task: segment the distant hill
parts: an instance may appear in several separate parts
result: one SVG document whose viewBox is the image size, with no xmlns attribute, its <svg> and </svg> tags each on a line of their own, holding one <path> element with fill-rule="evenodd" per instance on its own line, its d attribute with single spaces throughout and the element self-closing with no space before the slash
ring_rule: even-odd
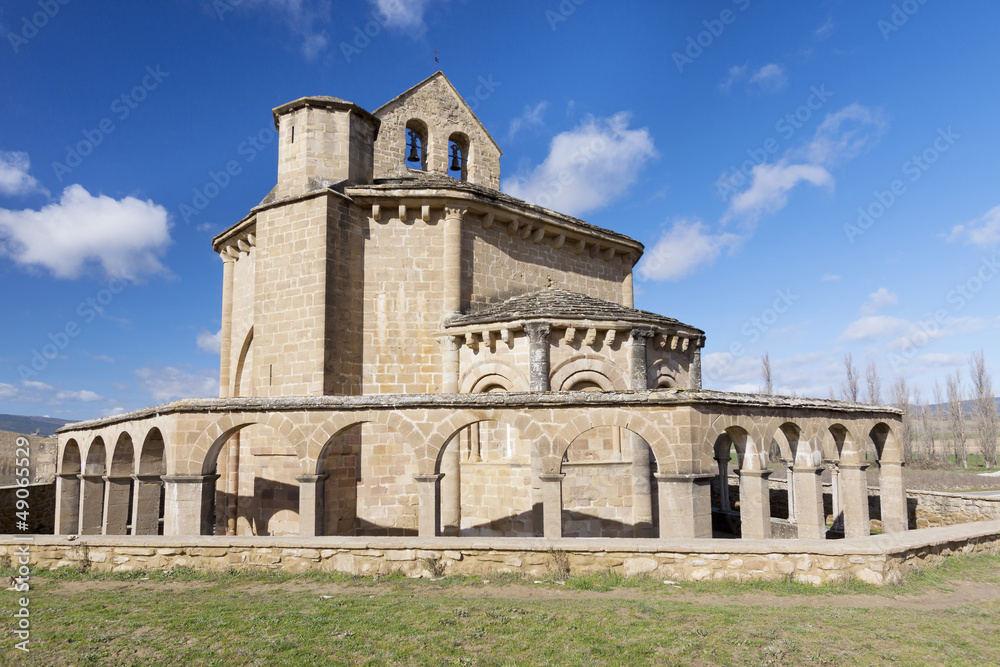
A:
<svg viewBox="0 0 1000 667">
<path fill-rule="evenodd" d="M 70 422 L 68 420 L 46 417 L 38 417 L 4 414 L 0 414 L 0 431 L 5 431 L 24 434 L 34 434 L 37 430 L 40 435 L 45 436 L 53 435 L 58 428 Z"/>
</svg>

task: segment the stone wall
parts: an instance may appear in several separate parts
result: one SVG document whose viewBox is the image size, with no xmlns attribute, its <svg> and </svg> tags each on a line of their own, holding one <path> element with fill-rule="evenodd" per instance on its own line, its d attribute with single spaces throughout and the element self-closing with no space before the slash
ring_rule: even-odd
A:
<svg viewBox="0 0 1000 667">
<path fill-rule="evenodd" d="M 997 551 L 1000 541 L 1000 521 L 991 523 L 929 529 L 900 536 L 877 536 L 856 540 L 816 541 L 794 544 L 779 540 L 690 540 L 685 543 L 669 540 L 548 540 L 496 539 L 487 544 L 475 540 L 442 538 L 227 538 L 223 537 L 155 538 L 84 536 L 74 541 L 37 535 L 28 548 L 33 566 L 48 569 L 67 567 L 122 572 L 186 567 L 203 570 L 285 570 L 291 572 L 317 570 L 363 576 L 401 572 L 410 577 L 512 573 L 527 577 L 608 572 L 681 581 L 712 581 L 789 580 L 810 584 L 835 583 L 851 578 L 877 585 L 897 582 L 909 571 L 940 563 L 950 555 Z M 12 558 L 22 544 L 0 536 L 0 562 Z"/>
</svg>

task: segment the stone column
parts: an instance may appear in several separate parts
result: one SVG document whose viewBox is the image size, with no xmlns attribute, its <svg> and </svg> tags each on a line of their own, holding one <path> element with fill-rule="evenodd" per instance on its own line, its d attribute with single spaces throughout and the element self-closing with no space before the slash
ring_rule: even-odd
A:
<svg viewBox="0 0 1000 667">
<path fill-rule="evenodd" d="M 789 459 L 781 459 L 786 469 L 786 485 L 787 497 L 788 519 L 790 523 L 796 524 L 796 513 L 794 487 L 794 469 L 793 460 Z"/>
<path fill-rule="evenodd" d="M 654 331 L 643 329 L 631 329 L 629 341 L 630 390 L 648 390 L 647 361 L 647 346 L 649 339 L 654 336 Z"/>
<path fill-rule="evenodd" d="M 79 520 L 79 528 L 78 533 L 82 535 L 87 534 L 97 535 L 102 534 L 104 502 L 105 502 L 104 478 L 103 474 L 80 474 L 81 486 Z"/>
<path fill-rule="evenodd" d="M 79 529 L 80 495 L 80 479 L 77 473 L 62 473 L 57 475 L 56 484 L 57 512 L 56 511 L 54 534 L 76 534 Z"/>
<path fill-rule="evenodd" d="M 222 398 L 233 396 L 232 361 L 231 357 L 232 351 L 232 315 L 235 259 L 229 256 L 225 251 L 219 254 L 223 261 L 223 282 L 221 327 L 220 340 L 221 344 L 220 359 L 220 391 L 218 395 Z"/>
<path fill-rule="evenodd" d="M 634 288 L 632 259 L 633 255 L 629 254 L 624 257 L 624 261 L 627 263 L 626 268 L 626 275 L 623 281 L 623 305 L 628 308 L 634 308 Z"/>
<path fill-rule="evenodd" d="M 160 505 L 162 482 L 159 475 L 133 475 L 132 535 L 157 535 L 159 531 Z"/>
<path fill-rule="evenodd" d="M 226 534 L 232 536 L 237 535 L 239 488 L 239 475 L 241 442 L 240 431 L 233 434 L 225 445 L 228 449 L 227 456 L 226 483 Z"/>
<path fill-rule="evenodd" d="M 530 391 L 538 391 L 545 392 L 550 391 L 550 350 L 549 335 L 551 331 L 551 324 L 542 322 L 528 322 L 524 327 L 529 339 L 529 385 Z"/>
<path fill-rule="evenodd" d="M 458 378 L 460 359 L 459 353 L 462 348 L 462 339 L 457 336 L 445 336 L 441 341 L 441 360 L 443 365 L 442 372 L 441 394 L 458 394 Z"/>
<path fill-rule="evenodd" d="M 103 535 L 124 535 L 128 534 L 129 505 L 132 498 L 132 476 L 104 476 L 105 488 L 104 520 Z"/>
<path fill-rule="evenodd" d="M 903 476 L 903 462 L 880 462 L 880 498 L 883 532 L 888 534 L 908 531 L 908 515 L 906 494 Z"/>
<path fill-rule="evenodd" d="M 442 393 L 459 393 L 459 387 L 461 337 L 448 335 L 441 339 L 443 367 L 443 380 L 441 390 Z"/>
<path fill-rule="evenodd" d="M 826 535 L 825 515 L 822 497 L 822 466 L 814 467 L 797 463 L 793 469 L 798 538 L 803 539 L 825 539 Z"/>
<path fill-rule="evenodd" d="M 844 523 L 845 538 L 867 537 L 871 534 L 868 496 L 867 475 L 867 464 L 860 464 L 840 463 L 843 493 Z"/>
<path fill-rule="evenodd" d="M 769 477 L 773 471 L 769 470 L 751 470 L 743 469 L 740 473 L 740 510 L 742 539 L 768 539 L 772 538 L 770 514 L 769 489 Z"/>
<path fill-rule="evenodd" d="M 299 484 L 299 534 L 303 536 L 319 536 L 324 534 L 325 520 L 325 489 L 324 482 L 329 477 L 326 473 L 318 475 L 302 475 L 294 477 Z"/>
<path fill-rule="evenodd" d="M 712 531 L 710 483 L 714 476 L 701 474 L 658 474 L 654 475 L 658 482 L 660 538 L 712 538 Z"/>
<path fill-rule="evenodd" d="M 461 452 L 459 447 L 461 434 L 477 427 L 478 423 L 472 425 L 460 433 L 455 435 L 452 442 L 448 444 L 442 456 L 440 469 L 443 477 L 440 483 L 441 507 L 441 534 L 447 536 L 460 536 L 461 522 Z"/>
<path fill-rule="evenodd" d="M 728 466 L 730 462 L 730 458 L 715 458 L 718 465 L 718 470 L 717 481 L 719 490 L 720 502 L 720 511 L 727 512 L 731 510 L 731 504 L 730 491 L 728 481 Z"/>
<path fill-rule="evenodd" d="M 443 475 L 438 473 L 428 475 L 418 475 L 413 478 L 418 484 L 419 513 L 418 518 L 418 537 L 435 537 L 438 533 L 440 512 L 439 495 L 439 482 Z"/>
<path fill-rule="evenodd" d="M 843 522 L 840 487 L 840 472 L 838 462 L 835 460 L 824 461 L 831 472 L 832 524 L 832 529 L 837 530 L 843 530 Z"/>
<path fill-rule="evenodd" d="M 161 477 L 165 486 L 164 534 L 177 536 L 194 535 L 210 535 L 214 533 L 214 482 L 220 476 L 213 475 L 177 475 Z"/>
<path fill-rule="evenodd" d="M 692 342 L 692 358 L 689 375 L 689 389 L 694 390 L 702 390 L 702 375 L 701 352 L 701 347 L 703 344 L 703 339 L 698 339 Z"/>
<path fill-rule="evenodd" d="M 462 284 L 461 250 L 462 242 L 462 223 L 466 207 L 445 207 L 445 214 L 443 224 L 444 245 L 443 268 L 443 287 L 444 299 L 442 312 L 446 316 L 461 312 Z"/>
<path fill-rule="evenodd" d="M 542 486 L 543 522 L 543 537 L 551 539 L 557 539 L 562 537 L 562 481 L 565 476 L 564 472 L 553 474 L 542 474 L 538 476 Z"/>
</svg>

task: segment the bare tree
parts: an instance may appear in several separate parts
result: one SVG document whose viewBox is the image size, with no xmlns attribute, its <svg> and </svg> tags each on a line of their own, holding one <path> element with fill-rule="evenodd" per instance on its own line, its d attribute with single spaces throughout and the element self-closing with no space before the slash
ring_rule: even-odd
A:
<svg viewBox="0 0 1000 667">
<path fill-rule="evenodd" d="M 978 434 L 979 447 L 987 466 L 994 467 L 998 466 L 997 453 L 997 442 L 1000 425 L 998 418 L 996 400 L 992 386 L 992 378 L 986 366 L 984 351 L 980 350 L 972 355 L 969 360 L 974 405 L 973 414 Z"/>
<path fill-rule="evenodd" d="M 765 352 L 761 360 L 762 364 L 762 369 L 761 367 L 763 385 L 759 392 L 763 394 L 770 395 L 774 394 L 773 387 L 773 383 L 771 366 L 769 357 L 769 353 Z"/>
<path fill-rule="evenodd" d="M 921 423 L 920 436 L 927 458 L 932 459 L 936 458 L 935 433 L 935 425 L 933 417 L 933 413 L 929 402 L 925 400 L 920 409 L 920 417 Z"/>
<path fill-rule="evenodd" d="M 842 394 L 845 401 L 857 402 L 859 398 L 859 382 L 857 369 L 853 364 L 852 354 L 848 353 L 844 356 L 845 373 L 846 375 L 845 382 L 842 387 Z"/>
<path fill-rule="evenodd" d="M 881 404 L 881 381 L 878 374 L 877 366 L 875 362 L 871 362 L 867 367 L 866 372 L 866 380 L 868 395 L 868 402 L 872 404 Z"/>
<path fill-rule="evenodd" d="M 909 462 L 914 459 L 914 443 L 916 434 L 914 424 L 913 412 L 910 402 L 910 392 L 905 379 L 900 376 L 893 385 L 893 394 L 895 407 L 903 411 L 902 423 L 900 437 L 904 461 Z"/>
<path fill-rule="evenodd" d="M 963 467 L 968 468 L 968 464 L 966 446 L 967 442 L 965 408 L 963 401 L 964 393 L 960 369 L 956 369 L 954 375 L 948 375 L 946 379 L 946 385 L 948 401 L 947 412 L 948 429 L 952 444 L 952 449 L 956 459 L 956 464 L 961 463 Z"/>
</svg>

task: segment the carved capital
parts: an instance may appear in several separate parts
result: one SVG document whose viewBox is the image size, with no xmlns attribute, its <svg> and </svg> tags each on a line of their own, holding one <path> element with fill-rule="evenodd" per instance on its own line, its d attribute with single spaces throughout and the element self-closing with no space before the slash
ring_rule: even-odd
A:
<svg viewBox="0 0 1000 667">
<path fill-rule="evenodd" d="M 453 206 L 446 206 L 444 209 L 446 219 L 454 219 L 456 218 L 461 220 L 469 209 L 467 207 Z"/>
</svg>

